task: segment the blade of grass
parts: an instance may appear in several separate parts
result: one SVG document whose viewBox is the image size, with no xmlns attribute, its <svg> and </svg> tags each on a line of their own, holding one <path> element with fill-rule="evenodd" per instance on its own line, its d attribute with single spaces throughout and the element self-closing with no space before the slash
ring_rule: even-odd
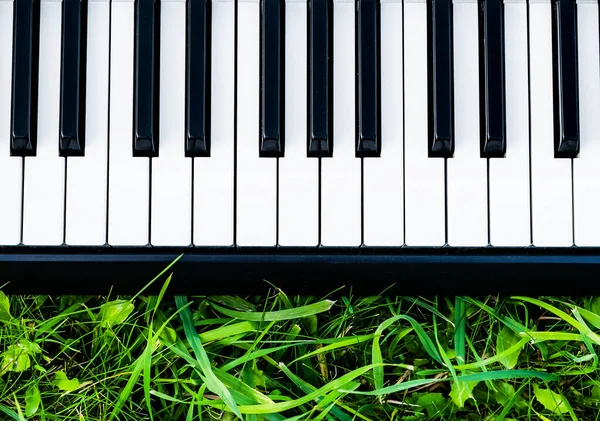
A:
<svg viewBox="0 0 600 421">
<path fill-rule="evenodd" d="M 324 300 L 319 302 L 290 309 L 262 312 L 244 312 L 232 310 L 222 307 L 214 303 L 210 303 L 211 307 L 212 307 L 219 312 L 229 317 L 249 321 L 269 321 L 288 320 L 306 317 L 328 311 L 335 303 L 335 301 L 329 300 Z"/>
<path fill-rule="evenodd" d="M 176 307 L 180 310 L 180 316 L 184 329 L 185 335 L 199 363 L 208 388 L 219 396 L 227 406 L 238 418 L 243 419 L 240 411 L 230 392 L 220 380 L 216 376 L 212 370 L 211 364 L 207 354 L 203 347 L 192 320 L 191 311 L 189 310 L 187 297 L 178 295 L 175 298 Z"/>
</svg>

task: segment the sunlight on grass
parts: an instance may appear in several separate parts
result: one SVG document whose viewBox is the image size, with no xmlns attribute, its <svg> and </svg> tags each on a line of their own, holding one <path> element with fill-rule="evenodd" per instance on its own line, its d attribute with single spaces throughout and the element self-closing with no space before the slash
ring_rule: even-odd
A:
<svg viewBox="0 0 600 421">
<path fill-rule="evenodd" d="M 134 296 L 7 296 L 0 292 L 0 420 L 91 420 L 287 420 L 509 421 L 522 420 L 599 420 L 600 386 L 597 349 L 600 344 L 600 298 L 553 297 L 397 297 L 382 295 L 361 298 L 349 294 L 339 297 L 288 296 L 276 287 L 268 296 L 172 296 L 168 286 L 177 281 L 177 274 L 170 275 L 170 266 L 149 283 L 162 282 L 162 290 L 157 296 L 143 296 L 143 290 Z"/>
</svg>

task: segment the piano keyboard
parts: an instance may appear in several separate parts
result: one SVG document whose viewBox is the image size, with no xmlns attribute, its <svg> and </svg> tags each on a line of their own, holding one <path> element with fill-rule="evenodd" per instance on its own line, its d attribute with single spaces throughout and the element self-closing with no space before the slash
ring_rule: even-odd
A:
<svg viewBox="0 0 600 421">
<path fill-rule="evenodd" d="M 586 0 L 454 0 L 237 0 L 0 0 L 0 244 L 34 246 L 342 246 L 559 247 L 600 245 L 600 143 L 597 138 L 600 101 L 598 2 Z"/>
</svg>

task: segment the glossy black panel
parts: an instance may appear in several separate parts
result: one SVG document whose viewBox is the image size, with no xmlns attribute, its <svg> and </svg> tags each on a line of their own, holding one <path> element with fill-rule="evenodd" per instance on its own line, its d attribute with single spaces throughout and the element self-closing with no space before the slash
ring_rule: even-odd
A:
<svg viewBox="0 0 600 421">
<path fill-rule="evenodd" d="M 573 158 L 578 155 L 580 147 L 579 120 L 578 77 L 577 26 L 577 12 L 575 0 L 553 0 L 552 7 L 553 65 L 554 105 L 554 150 L 556 158 Z"/>
<path fill-rule="evenodd" d="M 453 45 L 452 0 L 427 0 L 428 62 L 428 157 L 452 157 L 454 149 L 453 74 Z"/>
<path fill-rule="evenodd" d="M 87 36 L 87 1 L 75 0 L 62 0 L 62 31 L 60 113 L 60 126 L 59 149 L 60 156 L 83 156 L 85 149 L 86 85 L 86 58 Z"/>
<path fill-rule="evenodd" d="M 480 151 L 482 157 L 504 157 L 506 152 L 505 72 L 504 47 L 504 23 L 503 0 L 479 0 L 479 45 L 480 97 Z"/>
<path fill-rule="evenodd" d="M 393 295 L 513 295 L 598 295 L 600 288 L 597 281 L 600 276 L 600 249 L 571 247 L 559 248 L 496 248 L 492 247 L 470 248 L 431 248 L 421 247 L 399 248 L 357 248 L 344 247 L 322 248 L 264 247 L 260 248 L 206 247 L 28 247 L 0 247 L 0 276 L 5 284 L 2 290 L 7 294 L 106 294 L 113 285 L 112 294 L 135 294 L 181 255 L 180 259 L 143 293 L 156 295 L 169 275 L 175 274 L 166 295 L 180 294 L 199 295 L 226 294 L 267 294 L 274 285 L 288 294 L 330 294 L 335 290 L 335 296 L 348 294 L 373 295 L 383 292 Z"/>
<path fill-rule="evenodd" d="M 11 156 L 32 156 L 36 155 L 37 137 L 38 98 L 39 52 L 40 0 L 14 0 L 13 13 L 13 46 L 11 100 L 11 135 L 10 152 Z"/>
<path fill-rule="evenodd" d="M 191 157 L 210 156 L 210 141 L 211 55 L 211 2 L 207 0 L 187 0 L 186 56 L 186 134 L 185 155 Z"/>
<path fill-rule="evenodd" d="M 308 34 L 309 38 L 308 53 L 308 119 L 309 123 L 308 150 L 308 157 L 331 157 L 333 153 L 333 0 L 308 0 Z"/>
<path fill-rule="evenodd" d="M 356 112 L 357 125 L 356 142 L 356 157 L 379 157 L 381 150 L 381 112 L 380 89 L 380 27 L 379 0 L 357 0 L 356 17 L 356 69 L 357 73 L 356 80 L 356 93 L 357 97 Z"/>
<path fill-rule="evenodd" d="M 259 151 L 261 157 L 283 157 L 285 146 L 285 128 L 284 124 L 285 108 L 285 90 L 284 86 L 285 76 L 285 0 L 261 0 L 260 29 L 260 85 L 261 89 L 260 96 L 260 108 Z"/>
<path fill-rule="evenodd" d="M 160 64 L 160 0 L 136 0 L 135 7 L 135 27 L 134 90 L 133 152 L 133 156 L 157 157 L 159 152 L 159 106 L 160 78 L 159 74 Z"/>
</svg>

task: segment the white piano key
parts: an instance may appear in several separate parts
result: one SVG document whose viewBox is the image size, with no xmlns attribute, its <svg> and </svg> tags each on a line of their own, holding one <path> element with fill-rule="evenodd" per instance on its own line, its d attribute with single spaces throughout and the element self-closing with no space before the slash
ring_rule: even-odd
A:
<svg viewBox="0 0 600 421">
<path fill-rule="evenodd" d="M 102 1 L 95 0 L 88 3 L 87 38 L 86 93 L 86 137 L 84 157 L 67 157 L 66 219 L 65 242 L 70 245 L 103 245 L 106 240 L 106 213 L 108 133 L 108 115 L 109 37 L 110 4 L 108 0 Z"/>
<path fill-rule="evenodd" d="M 364 243 L 369 246 L 400 246 L 404 243 L 403 186 L 403 141 L 402 115 L 403 111 L 402 96 L 402 2 L 382 2 L 380 7 L 381 19 L 381 87 L 382 149 L 380 158 L 364 158 L 363 166 L 364 204 Z"/>
<path fill-rule="evenodd" d="M 12 62 L 13 12 L 13 1 L 0 1 L 0 196 L 3 202 L 0 212 L 0 245 L 14 245 L 20 243 L 21 215 L 22 169 L 22 157 L 10 157 L 10 137 Z"/>
<path fill-rule="evenodd" d="M 454 68 L 455 149 L 453 157 L 447 160 L 448 242 L 450 246 L 485 246 L 488 241 L 487 184 L 487 160 L 480 157 L 479 120 L 479 85 L 478 22 L 478 2 L 455 1 L 453 7 L 454 48 L 453 52 Z"/>
<path fill-rule="evenodd" d="M 59 245 L 63 243 L 64 229 L 64 214 L 65 158 L 60 157 L 58 153 L 60 73 L 61 39 L 61 1 L 42 0 L 40 16 L 39 75 L 38 106 L 38 139 L 36 157 L 25 157 L 23 227 L 23 243 L 27 245 Z"/>
<path fill-rule="evenodd" d="M 237 244 L 243 246 L 274 246 L 276 242 L 276 192 L 277 179 L 276 166 L 277 162 L 275 158 L 259 158 L 259 93 L 260 55 L 259 51 L 260 33 L 260 5 L 258 0 L 238 0 L 238 53 L 237 138 Z"/>
<path fill-rule="evenodd" d="M 505 2 L 504 16 L 505 20 L 505 72 L 506 94 L 506 126 L 507 146 L 505 158 L 499 159 L 490 159 L 489 165 L 490 189 L 490 241 L 493 246 L 525 246 L 530 244 L 530 200 L 529 169 L 529 113 L 527 61 L 527 9 L 526 0 Z"/>
<path fill-rule="evenodd" d="M 318 191 L 319 187 L 318 170 L 318 158 L 307 158 L 307 27 L 307 12 L 306 1 L 288 0 L 286 4 L 285 65 L 285 157 L 279 159 L 279 244 L 286 246 L 316 246 L 318 242 Z"/>
<path fill-rule="evenodd" d="M 571 159 L 554 159 L 552 54 L 551 7 L 550 1 L 539 1 L 530 4 L 530 42 L 531 148 L 532 198 L 533 242 L 534 246 L 572 246 L 572 200 L 571 177 Z"/>
<path fill-rule="evenodd" d="M 600 113 L 599 42 L 598 35 L 598 3 L 578 2 L 577 6 L 578 44 L 579 98 L 580 140 L 580 153 L 578 158 L 574 159 L 574 204 L 575 244 L 583 246 L 600 246 L 600 225 L 597 221 L 600 210 L 598 199 L 600 195 L 600 146 L 597 126 Z"/>
<path fill-rule="evenodd" d="M 359 246 L 361 241 L 361 159 L 355 157 L 355 14 L 354 3 L 334 0 L 334 49 L 333 92 L 334 128 L 333 157 L 321 159 L 321 243 L 326 246 Z"/>
<path fill-rule="evenodd" d="M 112 245 L 144 245 L 148 243 L 149 215 L 149 158 L 141 157 L 133 157 L 132 146 L 133 102 L 134 22 L 134 1 L 112 1 L 111 43 L 110 98 L 109 167 L 108 243 Z"/>
<path fill-rule="evenodd" d="M 410 246 L 442 246 L 445 242 L 445 199 L 444 158 L 429 158 L 427 151 L 427 121 L 428 116 L 427 99 L 427 36 L 426 1 L 421 1 L 406 1 L 404 5 L 404 54 L 406 58 L 404 66 L 405 106 L 404 112 L 405 130 L 405 243 Z"/>
<path fill-rule="evenodd" d="M 184 156 L 185 103 L 186 17 L 186 4 L 184 0 L 178 1 L 165 1 L 161 2 L 160 79 L 160 96 L 159 157 L 152 158 L 151 231 L 151 241 L 153 245 L 185 246 L 191 244 L 191 204 L 192 159 Z"/>
<path fill-rule="evenodd" d="M 233 129 L 234 103 L 234 5 L 232 0 L 220 1 L 212 2 L 212 25 L 211 96 L 211 158 L 194 158 L 194 213 L 193 244 L 198 245 L 218 245 L 227 246 L 233 244 L 234 210 L 234 133 Z"/>
</svg>

